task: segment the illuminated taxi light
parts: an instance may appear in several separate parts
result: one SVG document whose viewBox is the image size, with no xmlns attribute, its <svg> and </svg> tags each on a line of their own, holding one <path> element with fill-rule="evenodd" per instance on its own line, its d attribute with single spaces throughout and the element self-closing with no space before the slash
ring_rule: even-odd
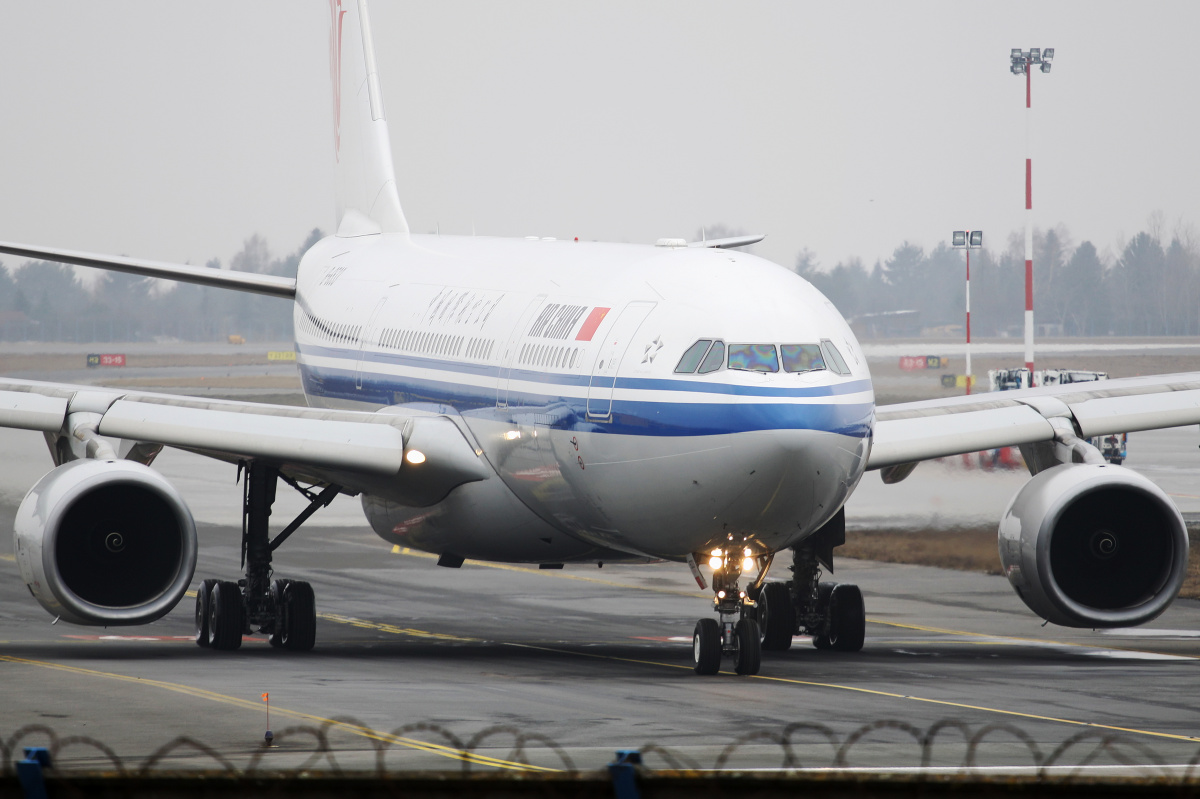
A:
<svg viewBox="0 0 1200 799">
<path fill-rule="evenodd" d="M 739 597 L 744 599 L 746 596 L 746 595 L 745 591 L 740 591 L 739 593 Z"/>
<path fill-rule="evenodd" d="M 710 568 L 717 570 L 721 568 L 723 563 L 722 559 L 718 556 L 714 555 L 714 556 L 710 558 L 709 563 Z"/>
<path fill-rule="evenodd" d="M 743 561 L 742 567 L 744 571 L 754 570 L 756 563 L 754 559 L 750 557 L 746 557 Z"/>
<path fill-rule="evenodd" d="M 726 594 L 727 593 L 723 590 L 719 591 L 718 590 L 717 597 L 721 599 L 725 598 Z"/>
<path fill-rule="evenodd" d="M 743 553 L 745 557 L 749 558 L 753 554 L 751 549 L 749 548 L 745 548 Z"/>
<path fill-rule="evenodd" d="M 414 449 L 408 451 L 405 456 L 405 458 L 410 464 L 419 465 L 425 462 L 426 456 L 420 451 Z"/>
<path fill-rule="evenodd" d="M 518 430 L 511 430 L 505 433 L 505 439 L 510 441 L 515 440 L 521 438 L 521 432 Z"/>
</svg>

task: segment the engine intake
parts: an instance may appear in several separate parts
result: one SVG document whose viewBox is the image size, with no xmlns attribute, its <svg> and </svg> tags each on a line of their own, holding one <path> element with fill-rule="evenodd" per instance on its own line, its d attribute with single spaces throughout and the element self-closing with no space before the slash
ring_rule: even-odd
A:
<svg viewBox="0 0 1200 799">
<path fill-rule="evenodd" d="M 1184 581 L 1189 547 L 1186 527 L 1177 508 L 1161 489 L 1136 472 L 1108 464 L 1063 464 L 1039 473 L 1017 493 L 1004 514 L 999 529 L 999 553 L 1006 575 L 1023 601 L 1042 618 L 1062 626 L 1106 628 L 1140 625 L 1160 615 L 1173 601 Z"/>
<path fill-rule="evenodd" d="M 198 543 L 192 515 L 176 489 L 154 470 L 132 461 L 78 460 L 49 471 L 25 496 L 17 513 L 14 531 L 17 559 L 24 580 L 42 607 L 64 620 L 83 625 L 134 625 L 152 622 L 169 612 L 184 595 L 195 571 Z"/>
</svg>

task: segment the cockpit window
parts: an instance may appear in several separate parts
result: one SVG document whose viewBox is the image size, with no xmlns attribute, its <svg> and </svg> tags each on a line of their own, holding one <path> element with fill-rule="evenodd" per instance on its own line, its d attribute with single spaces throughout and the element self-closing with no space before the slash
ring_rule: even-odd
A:
<svg viewBox="0 0 1200 799">
<path fill-rule="evenodd" d="M 785 344 L 780 346 L 784 370 L 791 373 L 799 373 L 826 369 L 825 359 L 820 346 L 816 344 Z"/>
<path fill-rule="evenodd" d="M 730 369 L 759 372 L 778 372 L 779 366 L 776 348 L 774 344 L 729 344 L 728 365 Z"/>
<path fill-rule="evenodd" d="M 704 359 L 699 369 L 699 373 L 704 374 L 710 373 L 716 371 L 721 368 L 724 363 L 725 357 L 725 343 L 717 339 L 713 344 L 707 355 Z"/>
<path fill-rule="evenodd" d="M 827 362 L 835 373 L 842 375 L 850 375 L 851 371 L 843 358 L 841 354 L 831 341 L 827 340 L 823 340 L 821 346 L 825 353 Z"/>
<path fill-rule="evenodd" d="M 684 354 L 675 369 L 675 373 L 684 373 L 689 374 L 694 372 L 708 350 L 711 340 L 699 340 L 692 345 Z"/>
</svg>

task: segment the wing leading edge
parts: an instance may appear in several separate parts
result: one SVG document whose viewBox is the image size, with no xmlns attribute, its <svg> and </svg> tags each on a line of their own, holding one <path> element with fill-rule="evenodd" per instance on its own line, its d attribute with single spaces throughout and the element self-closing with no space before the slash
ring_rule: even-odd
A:
<svg viewBox="0 0 1200 799">
<path fill-rule="evenodd" d="M 149 445 L 166 445 L 229 461 L 264 461 L 305 480 L 339 485 L 348 493 L 370 492 L 415 506 L 426 506 L 441 500 L 456 486 L 488 478 L 489 471 L 462 429 L 450 418 L 433 414 L 348 412 L 146 393 L 127 393 L 89 387 L 0 379 L 0 426 L 41 431 L 72 454 L 68 459 L 113 457 L 116 451 L 99 437 L 116 438 L 134 444 L 122 452 L 146 452 Z M 421 457 L 406 457 L 416 451 Z"/>
</svg>

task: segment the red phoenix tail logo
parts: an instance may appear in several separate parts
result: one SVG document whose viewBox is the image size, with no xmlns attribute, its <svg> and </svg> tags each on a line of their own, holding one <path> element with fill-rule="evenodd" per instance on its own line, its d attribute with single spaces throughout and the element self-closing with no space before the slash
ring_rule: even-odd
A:
<svg viewBox="0 0 1200 799">
<path fill-rule="evenodd" d="M 330 76 L 332 84 L 333 112 L 335 143 L 335 158 L 340 159 L 340 126 L 341 104 L 341 57 L 343 20 L 346 12 L 342 7 L 342 0 L 328 0 L 331 14 L 330 25 L 329 55 L 330 61 Z"/>
</svg>

